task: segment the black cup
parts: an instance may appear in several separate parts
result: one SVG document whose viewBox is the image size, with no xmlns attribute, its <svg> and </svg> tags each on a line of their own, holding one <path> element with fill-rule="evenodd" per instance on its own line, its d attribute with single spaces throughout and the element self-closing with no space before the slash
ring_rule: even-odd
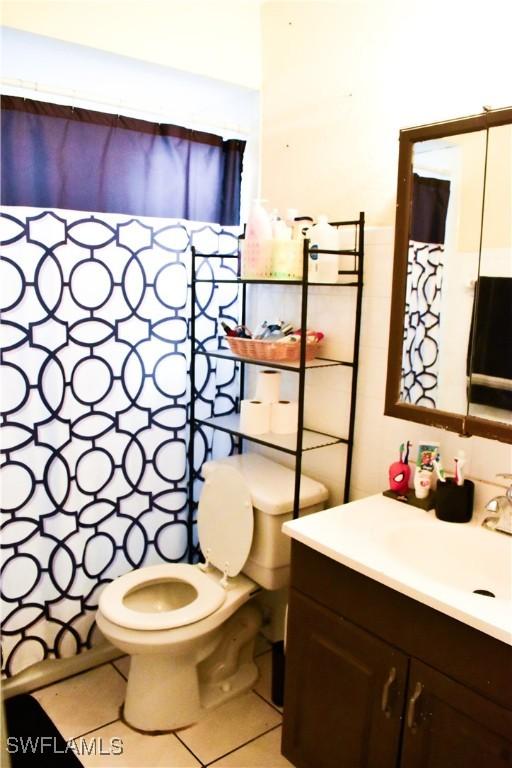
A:
<svg viewBox="0 0 512 768">
<path fill-rule="evenodd" d="M 435 493 L 435 513 L 437 518 L 446 522 L 463 523 L 469 522 L 472 519 L 474 491 L 474 483 L 466 479 L 462 486 L 457 485 L 453 478 L 447 478 L 445 482 L 438 482 Z"/>
</svg>

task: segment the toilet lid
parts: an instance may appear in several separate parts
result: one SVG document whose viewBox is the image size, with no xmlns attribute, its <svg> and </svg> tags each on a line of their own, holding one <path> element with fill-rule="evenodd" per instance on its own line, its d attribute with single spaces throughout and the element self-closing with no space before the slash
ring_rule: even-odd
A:
<svg viewBox="0 0 512 768">
<path fill-rule="evenodd" d="M 204 467 L 205 481 L 198 505 L 198 532 L 201 549 L 204 555 L 214 567 L 230 576 L 236 576 L 244 566 L 250 551 L 253 535 L 253 510 L 249 490 L 240 472 L 233 467 L 217 465 L 212 467 Z"/>
</svg>

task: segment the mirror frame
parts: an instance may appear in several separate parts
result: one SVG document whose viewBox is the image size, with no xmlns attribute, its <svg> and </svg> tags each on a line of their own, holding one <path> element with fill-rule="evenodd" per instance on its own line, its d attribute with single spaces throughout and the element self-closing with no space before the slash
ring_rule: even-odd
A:
<svg viewBox="0 0 512 768">
<path fill-rule="evenodd" d="M 458 414 L 399 401 L 402 362 L 403 326 L 405 307 L 407 272 L 407 257 L 409 245 L 409 223 L 411 204 L 413 146 L 416 142 L 483 130 L 512 123 L 512 107 L 486 111 L 478 115 L 400 130 L 399 138 L 399 154 L 392 291 L 386 389 L 384 415 L 421 423 L 457 432 L 462 436 L 480 436 L 512 444 L 512 425 L 465 414 Z"/>
</svg>

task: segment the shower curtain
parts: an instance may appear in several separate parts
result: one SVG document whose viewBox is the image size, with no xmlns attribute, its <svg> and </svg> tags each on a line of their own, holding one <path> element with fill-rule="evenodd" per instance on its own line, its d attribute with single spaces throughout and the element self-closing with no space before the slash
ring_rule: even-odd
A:
<svg viewBox="0 0 512 768">
<path fill-rule="evenodd" d="M 445 235 L 450 189 L 450 181 L 424 177 L 414 174 L 406 294 L 400 399 L 405 402 L 428 407 L 435 407 L 437 402 L 440 313 Z"/>
<path fill-rule="evenodd" d="M 0 291 L 3 316 L 1 372 L 3 384 L 2 445 L 2 671 L 8 677 L 44 658 L 73 656 L 98 641 L 94 618 L 100 592 L 110 580 L 134 568 L 161 561 L 193 560 L 196 554 L 195 523 L 188 515 L 187 486 L 189 323 L 191 310 L 197 313 L 196 329 L 202 341 L 216 342 L 219 318 L 237 321 L 238 287 L 230 284 L 201 284 L 196 309 L 190 307 L 190 247 L 194 244 L 201 253 L 236 253 L 238 228 L 176 220 L 10 206 L 0 216 Z M 201 359 L 196 376 L 201 395 L 200 413 L 208 415 L 230 413 L 236 406 L 236 367 L 230 361 Z M 230 437 L 204 429 L 197 435 L 196 468 L 213 453 L 228 454 L 232 448 Z M 231 260 L 203 260 L 202 273 L 232 276 Z"/>
</svg>

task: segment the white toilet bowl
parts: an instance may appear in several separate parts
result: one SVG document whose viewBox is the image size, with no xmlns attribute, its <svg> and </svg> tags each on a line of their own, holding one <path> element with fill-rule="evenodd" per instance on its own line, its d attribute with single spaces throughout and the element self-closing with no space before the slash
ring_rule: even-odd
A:
<svg viewBox="0 0 512 768">
<path fill-rule="evenodd" d="M 256 605 L 246 603 L 260 588 L 242 573 L 230 580 L 226 588 L 220 585 L 222 574 L 211 566 L 205 573 L 197 566 L 182 564 L 163 564 L 143 568 L 116 579 L 102 593 L 96 620 L 100 630 L 112 644 L 132 657 L 123 714 L 125 720 L 134 727 L 146 731 L 167 731 L 186 726 L 198 720 L 203 711 L 252 686 L 257 677 L 257 669 L 253 661 L 252 643 L 261 623 L 260 612 Z"/>
<path fill-rule="evenodd" d="M 145 731 L 167 731 L 187 726 L 199 719 L 203 711 L 252 686 L 258 674 L 253 658 L 253 642 L 261 623 L 259 608 L 245 604 L 260 587 L 239 572 L 248 557 L 253 535 L 253 511 L 249 492 L 241 474 L 234 467 L 222 466 L 206 481 L 199 505 L 198 520 L 199 538 L 208 563 L 202 567 L 184 564 L 164 564 L 146 567 L 121 576 L 106 587 L 101 595 L 96 619 L 99 628 L 109 641 L 132 656 L 123 715 L 128 724 Z"/>
<path fill-rule="evenodd" d="M 261 610 L 250 597 L 262 589 L 278 590 L 286 586 L 289 566 L 289 543 L 280 531 L 282 520 L 293 508 L 295 477 L 292 471 L 256 454 L 246 454 L 202 465 L 205 482 L 199 502 L 197 523 L 200 544 L 207 565 L 165 564 L 144 567 L 116 579 L 102 591 L 96 619 L 99 629 L 112 644 L 131 657 L 123 718 L 133 727 L 149 732 L 174 730 L 192 724 L 207 710 L 252 687 L 258 675 L 253 656 L 254 639 L 261 625 Z M 315 511 L 327 496 L 325 486 L 303 476 L 301 483 L 302 510 Z M 253 510 L 253 497 L 259 505 Z"/>
</svg>

